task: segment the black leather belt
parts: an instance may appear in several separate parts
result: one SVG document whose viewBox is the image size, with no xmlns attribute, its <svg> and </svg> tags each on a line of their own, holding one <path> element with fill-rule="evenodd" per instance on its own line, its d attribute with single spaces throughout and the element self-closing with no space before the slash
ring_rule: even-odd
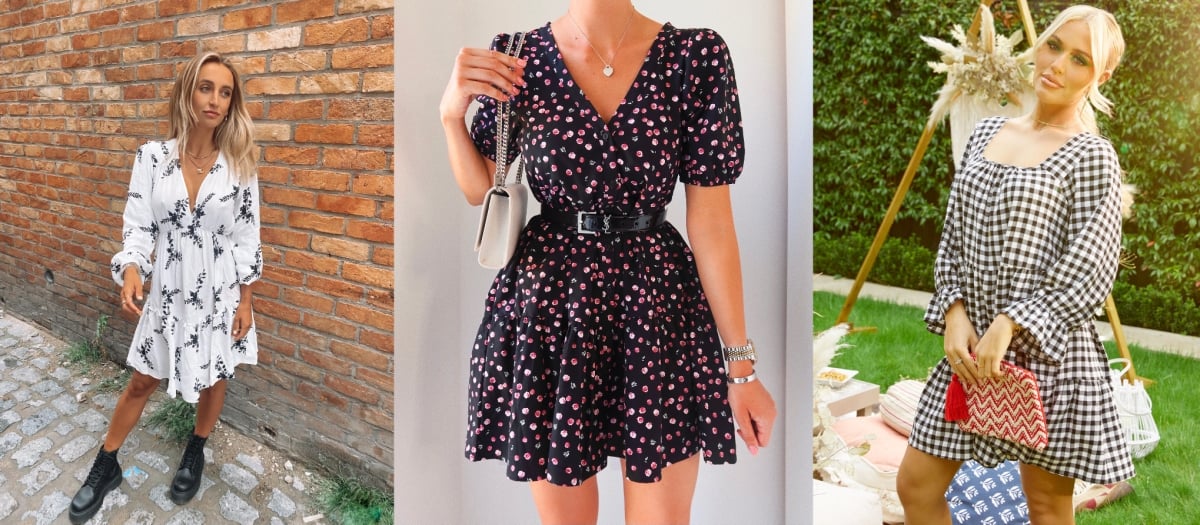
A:
<svg viewBox="0 0 1200 525">
<path fill-rule="evenodd" d="M 650 214 L 640 215 L 627 215 L 607 214 L 599 212 L 565 212 L 547 208 L 543 208 L 539 214 L 550 222 L 573 229 L 580 234 L 587 234 L 598 235 L 610 233 L 631 232 L 650 230 L 666 222 L 666 208 Z"/>
</svg>

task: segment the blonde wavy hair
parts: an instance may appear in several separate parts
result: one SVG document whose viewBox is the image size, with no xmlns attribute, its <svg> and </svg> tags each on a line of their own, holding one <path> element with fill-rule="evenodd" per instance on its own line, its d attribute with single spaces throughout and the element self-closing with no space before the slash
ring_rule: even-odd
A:
<svg viewBox="0 0 1200 525">
<path fill-rule="evenodd" d="M 1113 103 L 1098 90 L 1105 72 L 1110 76 L 1119 64 L 1125 50 L 1125 44 L 1120 27 L 1112 14 L 1102 9 L 1085 5 L 1073 5 L 1060 12 L 1040 36 L 1030 50 L 1031 55 L 1037 49 L 1046 44 L 1047 40 L 1065 24 L 1075 21 L 1081 21 L 1087 25 L 1090 33 L 1092 58 L 1094 71 L 1092 81 L 1086 98 L 1088 103 L 1080 106 L 1080 117 L 1085 127 L 1095 134 L 1099 134 L 1095 114 L 1095 109 L 1111 117 Z"/>
<path fill-rule="evenodd" d="M 236 68 L 218 53 L 206 52 L 190 59 L 183 67 L 174 84 L 169 102 L 169 138 L 177 139 L 177 151 L 185 151 L 190 130 L 197 120 L 190 100 L 195 90 L 200 70 L 205 64 L 216 63 L 223 65 L 231 72 L 233 79 L 233 91 L 227 117 L 215 128 L 214 141 L 230 164 L 229 168 L 243 184 L 255 174 L 257 154 L 253 138 L 253 123 L 246 108 L 241 80 Z"/>
</svg>

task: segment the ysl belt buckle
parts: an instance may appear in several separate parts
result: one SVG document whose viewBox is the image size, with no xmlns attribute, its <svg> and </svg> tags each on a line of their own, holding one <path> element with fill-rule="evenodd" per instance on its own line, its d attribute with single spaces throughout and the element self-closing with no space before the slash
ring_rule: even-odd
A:
<svg viewBox="0 0 1200 525">
<path fill-rule="evenodd" d="M 581 212 L 577 212 L 577 221 L 576 228 L 578 234 L 587 234 L 596 235 L 611 233 L 611 227 L 610 223 L 612 216 L 600 214 L 595 212 Z M 602 224 L 600 230 L 594 230 L 590 229 L 585 226 L 585 218 L 588 216 L 595 216 L 602 217 Z"/>
</svg>

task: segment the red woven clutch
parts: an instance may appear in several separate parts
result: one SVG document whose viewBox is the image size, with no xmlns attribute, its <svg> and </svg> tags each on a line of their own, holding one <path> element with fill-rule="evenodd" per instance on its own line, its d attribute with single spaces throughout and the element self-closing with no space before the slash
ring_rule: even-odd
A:
<svg viewBox="0 0 1200 525">
<path fill-rule="evenodd" d="M 1003 439 L 1041 451 L 1048 447 L 1048 433 L 1044 409 L 1034 374 L 1030 371 L 1007 362 L 1001 362 L 1002 377 L 983 379 L 972 386 L 959 382 L 957 376 L 953 376 L 947 395 L 946 420 L 956 421 L 961 430 L 975 434 Z M 955 398 L 962 395 L 965 390 L 965 412 L 956 405 L 962 402 Z"/>
</svg>

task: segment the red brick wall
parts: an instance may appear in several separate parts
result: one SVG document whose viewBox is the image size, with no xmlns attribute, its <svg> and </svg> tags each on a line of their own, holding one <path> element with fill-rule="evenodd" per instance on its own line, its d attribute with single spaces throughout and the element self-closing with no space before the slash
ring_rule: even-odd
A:
<svg viewBox="0 0 1200 525">
<path fill-rule="evenodd" d="M 177 66 L 196 53 L 212 49 L 232 57 L 242 75 L 259 142 L 265 272 L 255 290 L 261 365 L 240 368 L 231 386 L 223 420 L 297 457 L 332 456 L 385 484 L 392 485 L 393 166 L 393 0 L 302 0 L 274 2 L 226 0 L 0 0 L 0 309 L 36 322 L 69 340 L 86 339 L 100 315 L 112 316 L 108 348 L 123 362 L 134 321 L 121 316 L 107 264 L 120 245 L 121 216 L 135 149 L 147 139 L 165 138 L 167 99 Z"/>
</svg>

